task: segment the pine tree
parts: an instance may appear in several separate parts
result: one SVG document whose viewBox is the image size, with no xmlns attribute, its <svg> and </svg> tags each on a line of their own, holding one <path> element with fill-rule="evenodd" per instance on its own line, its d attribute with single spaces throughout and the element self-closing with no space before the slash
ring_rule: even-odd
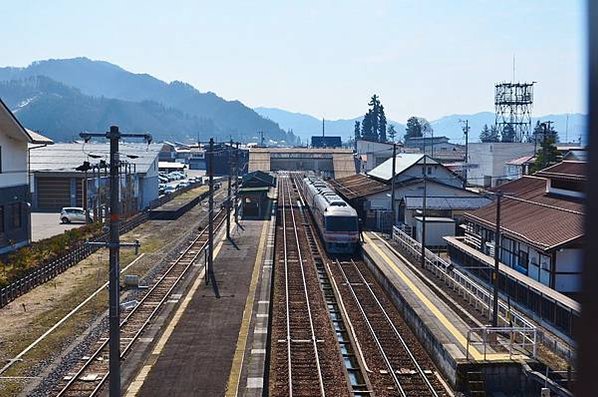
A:
<svg viewBox="0 0 598 397">
<path fill-rule="evenodd" d="M 498 142 L 499 140 L 498 131 L 496 127 L 491 125 L 490 129 L 487 124 L 485 124 L 481 132 L 479 137 L 481 142 Z"/>
<path fill-rule="evenodd" d="M 417 117 L 412 116 L 407 120 L 405 132 L 405 139 L 421 137 L 422 135 L 422 130 L 421 126 L 420 121 Z"/>
<path fill-rule="evenodd" d="M 379 142 L 383 143 L 387 142 L 387 138 L 386 134 L 387 128 L 387 122 L 385 114 L 383 105 L 380 105 L 379 113 L 378 130 Z"/>
<path fill-rule="evenodd" d="M 387 128 L 387 135 L 390 139 L 391 142 L 395 142 L 395 138 L 397 134 L 397 133 L 393 124 L 389 124 Z"/>
<path fill-rule="evenodd" d="M 380 102 L 378 96 L 374 94 L 371 99 L 369 103 L 371 114 L 371 120 L 372 130 L 371 141 L 378 141 L 379 120 L 380 110 Z"/>
<path fill-rule="evenodd" d="M 355 140 L 356 141 L 360 139 L 361 139 L 360 122 L 356 120 L 355 123 L 354 131 L 355 137 L 354 136 Z"/>
<path fill-rule="evenodd" d="M 509 124 L 506 124 L 503 128 L 501 135 L 501 142 L 507 142 L 512 143 L 510 142 L 515 142 L 516 136 L 514 128 Z"/>
<path fill-rule="evenodd" d="M 551 135 L 546 137 L 542 142 L 541 147 L 536 156 L 536 159 L 532 168 L 532 173 L 536 172 L 544 168 L 557 162 L 558 154 L 558 149 L 557 151 L 555 136 Z"/>
<path fill-rule="evenodd" d="M 369 141 L 374 141 L 377 139 L 372 139 L 372 111 L 368 110 L 367 114 L 365 115 L 363 120 L 361 124 L 362 130 L 362 131 L 361 135 L 362 139 Z"/>
</svg>

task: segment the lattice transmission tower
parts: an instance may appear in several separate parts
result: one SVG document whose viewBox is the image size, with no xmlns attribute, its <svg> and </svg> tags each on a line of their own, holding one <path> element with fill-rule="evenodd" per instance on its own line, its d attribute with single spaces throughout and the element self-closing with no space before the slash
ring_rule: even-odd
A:
<svg viewBox="0 0 598 397">
<path fill-rule="evenodd" d="M 512 129 L 514 133 L 514 142 L 525 142 L 530 139 L 532 130 L 532 122 L 531 118 L 533 101 L 533 86 L 536 82 L 526 83 L 503 82 L 495 84 L 495 124 L 502 137 L 506 129 Z"/>
</svg>

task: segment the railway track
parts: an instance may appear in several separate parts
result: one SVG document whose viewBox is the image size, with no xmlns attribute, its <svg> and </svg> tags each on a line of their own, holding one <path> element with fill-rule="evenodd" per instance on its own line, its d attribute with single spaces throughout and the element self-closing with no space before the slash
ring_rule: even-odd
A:
<svg viewBox="0 0 598 397">
<path fill-rule="evenodd" d="M 276 240 L 275 300 L 273 318 L 272 361 L 271 365 L 272 377 L 270 394 L 274 396 L 347 396 L 346 378 L 343 373 L 339 354 L 329 322 L 325 305 L 312 259 L 309 254 L 308 245 L 303 227 L 305 221 L 297 205 L 297 195 L 290 177 L 283 175 L 279 177 L 278 226 Z"/>
<path fill-rule="evenodd" d="M 128 312 L 122 320 L 120 325 L 121 335 L 121 360 L 123 359 L 146 328 L 156 316 L 169 296 L 187 274 L 191 268 L 203 255 L 208 241 L 208 231 L 205 227 L 197 235 L 191 243 L 172 264 L 164 270 L 152 287 L 148 289 L 136 306 Z M 55 391 L 57 396 L 61 397 L 80 396 L 95 396 L 102 390 L 103 386 L 109 375 L 108 362 L 109 349 L 107 335 L 99 341 L 99 346 L 87 357 L 66 377 L 57 386 Z M 215 232 L 225 222 L 226 210 L 220 210 L 216 215 L 214 220 Z"/>
<path fill-rule="evenodd" d="M 436 397 L 445 395 L 446 391 L 434 372 L 434 367 L 427 355 L 412 333 L 403 322 L 398 320 L 394 307 L 389 307 L 389 303 L 375 283 L 365 278 L 366 267 L 363 262 L 357 263 L 353 260 L 344 260 L 334 259 L 335 269 L 343 284 L 341 289 L 346 297 L 346 301 L 352 302 L 350 314 L 356 321 L 361 323 L 360 331 L 369 333 L 370 341 L 368 348 L 370 360 L 376 365 L 370 365 L 386 375 L 372 380 L 373 384 L 377 385 L 378 394 L 384 395 L 384 391 L 393 391 L 389 394 L 403 397 L 412 396 L 431 396 Z"/>
</svg>

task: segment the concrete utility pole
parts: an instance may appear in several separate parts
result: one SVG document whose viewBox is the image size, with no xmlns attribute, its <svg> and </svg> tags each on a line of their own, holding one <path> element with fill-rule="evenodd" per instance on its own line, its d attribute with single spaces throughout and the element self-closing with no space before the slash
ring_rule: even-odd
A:
<svg viewBox="0 0 598 397">
<path fill-rule="evenodd" d="M 231 187 L 232 179 L 232 150 L 233 142 L 231 138 L 227 152 L 228 154 L 228 180 L 227 197 L 226 204 L 227 214 L 226 223 L 227 227 L 226 232 L 227 239 L 231 240 L 230 239 L 230 217 L 232 198 L 232 185 Z"/>
<path fill-rule="evenodd" d="M 393 231 L 392 227 L 393 228 L 395 224 L 396 220 L 395 197 L 395 187 L 396 165 L 396 151 L 397 147 L 396 143 L 393 143 L 393 152 L 392 167 L 391 192 L 391 206 L 392 216 L 391 235 L 392 237 Z"/>
<path fill-rule="evenodd" d="M 120 291 L 119 278 L 120 271 L 119 254 L 120 246 L 139 247 L 139 242 L 131 243 L 121 243 L 119 237 L 120 216 L 119 187 L 119 168 L 121 164 L 119 157 L 119 139 L 126 137 L 137 138 L 142 137 L 149 143 L 152 139 L 150 134 L 122 134 L 117 126 L 111 126 L 109 131 L 105 133 L 81 133 L 80 136 L 87 142 L 93 137 L 103 137 L 109 139 L 110 143 L 110 226 L 108 243 L 101 242 L 87 243 L 97 245 L 108 246 L 109 250 L 109 393 L 110 397 L 120 397 L 120 391 L 120 308 L 119 295 Z"/>
<path fill-rule="evenodd" d="M 240 157 L 239 147 L 240 143 L 236 141 L 235 154 L 235 189 L 234 198 L 235 196 L 234 203 L 234 211 L 235 223 L 238 224 L 238 205 L 237 201 L 239 196 L 238 197 L 239 187 L 239 183 L 238 181 L 240 169 L 240 165 L 239 161 Z"/>
<path fill-rule="evenodd" d="M 208 198 L 209 208 L 208 220 L 209 218 L 208 229 L 208 258 L 206 276 L 206 284 L 209 284 L 209 281 L 211 278 L 213 270 L 213 229 L 214 207 L 214 203 L 213 198 L 214 194 L 213 173 L 214 175 L 213 165 L 214 143 L 213 138 L 210 138 L 209 145 L 208 171 L 209 181 L 209 194 Z"/>
<path fill-rule="evenodd" d="M 497 328 L 498 325 L 498 298 L 499 276 L 499 264 L 500 256 L 499 258 L 500 248 L 500 223 L 501 219 L 500 217 L 502 192 L 497 190 L 496 196 L 497 200 L 496 207 L 496 224 L 495 233 L 494 256 L 493 287 L 494 285 L 493 298 L 493 312 L 492 325 Z"/>
<path fill-rule="evenodd" d="M 423 161 L 423 186 L 422 209 L 422 230 L 421 253 L 421 265 L 423 269 L 425 266 L 425 259 L 426 225 L 426 218 L 427 196 L 427 157 L 425 153 L 426 146 L 425 143 L 425 138 L 423 145 L 424 150 Z"/>
<path fill-rule="evenodd" d="M 463 130 L 465 137 L 465 158 L 463 172 L 464 170 L 464 183 L 463 188 L 465 189 L 467 185 L 467 181 L 468 169 L 467 165 L 468 163 L 468 141 L 469 131 L 470 129 L 468 120 L 466 119 L 467 120 L 462 120 L 460 121 L 465 123 L 465 127 L 464 125 Z"/>
</svg>

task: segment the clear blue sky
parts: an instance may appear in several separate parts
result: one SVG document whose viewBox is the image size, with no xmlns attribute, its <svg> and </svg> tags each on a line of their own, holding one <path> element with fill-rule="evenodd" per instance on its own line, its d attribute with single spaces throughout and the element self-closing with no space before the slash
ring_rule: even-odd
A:
<svg viewBox="0 0 598 397">
<path fill-rule="evenodd" d="M 516 80 L 538 80 L 534 115 L 585 111 L 585 3 L 580 0 L 471 0 L 289 1 L 283 0 L 255 1 L 118 1 L 32 0 L 6 2 L 2 6 L 3 19 L 0 30 L 3 39 L 0 65 L 25 66 L 34 60 L 82 56 L 111 62 L 137 73 L 148 73 L 166 81 L 177 80 L 187 81 L 202 91 L 212 91 L 227 99 L 238 99 L 250 106 L 276 107 L 330 118 L 354 117 L 365 112 L 369 95 L 378 92 L 391 118 L 402 121 L 411 114 L 433 119 L 450 114 L 493 110 L 493 83 L 512 77 L 512 56 L 516 56 Z"/>
</svg>

